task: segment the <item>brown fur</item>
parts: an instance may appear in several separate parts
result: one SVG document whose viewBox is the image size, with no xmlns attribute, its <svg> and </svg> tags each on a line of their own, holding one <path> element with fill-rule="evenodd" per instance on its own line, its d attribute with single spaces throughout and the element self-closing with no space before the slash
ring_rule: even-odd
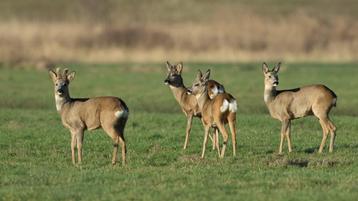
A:
<svg viewBox="0 0 358 201">
<path fill-rule="evenodd" d="M 201 118 L 201 113 L 195 96 L 188 94 L 188 90 L 184 85 L 183 80 L 181 74 L 183 68 L 183 64 L 181 63 L 175 65 L 171 65 L 168 61 L 167 63 L 168 75 L 164 82 L 169 86 L 174 96 L 187 118 L 186 134 L 184 146 L 183 148 L 186 149 L 188 145 L 189 141 L 190 132 L 191 130 L 193 117 Z M 209 80 L 210 86 L 212 88 L 216 86 L 224 88 L 221 84 L 213 80 Z M 217 143 L 218 137 L 216 134 L 213 139 L 213 148 L 215 148 L 215 143 Z M 211 95 L 214 96 L 214 94 Z"/>
<path fill-rule="evenodd" d="M 68 86 L 70 82 L 74 77 L 74 73 L 68 74 L 68 70 L 65 69 L 62 74 L 58 68 L 57 71 L 49 71 L 51 77 L 55 85 L 55 97 L 57 110 L 60 114 L 63 125 L 70 130 L 72 138 L 71 142 L 72 160 L 73 164 L 76 164 L 75 155 L 75 147 L 77 144 L 78 158 L 78 163 L 81 163 L 82 159 L 82 147 L 85 130 L 92 130 L 102 128 L 111 137 L 114 142 L 114 146 L 112 162 L 113 166 L 116 162 L 118 149 L 118 145 L 120 142 L 122 149 L 122 161 L 124 165 L 126 161 L 126 145 L 124 137 L 124 130 L 126 122 L 128 118 L 129 111 L 124 101 L 116 97 L 106 97 L 84 98 L 71 98 L 69 94 Z"/>
<path fill-rule="evenodd" d="M 223 137 L 223 146 L 220 154 L 220 148 L 217 146 L 218 153 L 221 158 L 225 155 L 226 146 L 228 139 L 228 134 L 225 128 L 225 124 L 229 124 L 230 129 L 232 137 L 233 155 L 236 155 L 236 101 L 234 97 L 230 94 L 226 93 L 219 94 L 211 100 L 208 94 L 207 82 L 210 75 L 209 69 L 206 74 L 203 75 L 199 72 L 190 90 L 190 91 L 196 98 L 198 102 L 199 107 L 202 113 L 202 121 L 204 126 L 205 134 L 203 143 L 202 158 L 204 158 L 208 135 L 211 127 L 217 128 L 221 133 Z M 235 109 L 233 112 L 228 108 L 224 111 L 221 109 L 225 101 L 231 104 L 235 104 Z"/>
<path fill-rule="evenodd" d="M 224 86 L 219 83 L 213 80 L 208 80 L 207 85 L 206 84 L 208 94 L 211 100 L 212 99 L 216 96 L 216 95 L 220 93 L 224 93 L 225 91 Z M 215 94 L 214 92 L 215 90 Z"/>
<path fill-rule="evenodd" d="M 316 116 L 320 121 L 323 132 L 323 136 L 319 151 L 321 153 L 324 147 L 328 133 L 331 133 L 331 138 L 329 150 L 332 153 L 334 144 L 336 127 L 329 118 L 329 113 L 332 107 L 336 106 L 337 97 L 334 92 L 324 85 L 311 85 L 299 88 L 288 90 L 275 90 L 278 83 L 278 72 L 280 68 L 280 63 L 274 69 L 270 71 L 267 64 L 263 63 L 263 71 L 265 78 L 265 85 L 264 98 L 267 106 L 272 117 L 282 122 L 281 137 L 279 153 L 282 153 L 282 149 L 284 138 L 287 138 L 289 152 L 292 152 L 290 134 L 291 120 L 312 115 Z"/>
</svg>

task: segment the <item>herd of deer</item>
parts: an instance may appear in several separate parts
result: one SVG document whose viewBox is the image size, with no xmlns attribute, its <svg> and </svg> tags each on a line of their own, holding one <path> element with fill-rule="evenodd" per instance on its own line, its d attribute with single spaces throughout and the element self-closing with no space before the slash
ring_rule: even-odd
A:
<svg viewBox="0 0 358 201">
<path fill-rule="evenodd" d="M 164 82 L 171 90 L 174 96 L 187 118 L 186 134 L 184 148 L 187 149 L 192 123 L 193 117 L 197 117 L 201 119 L 205 132 L 201 157 L 204 157 L 208 138 L 211 138 L 213 145 L 213 149 L 216 149 L 220 158 L 224 157 L 227 143 L 229 136 L 225 126 L 227 123 L 231 132 L 233 155 L 236 156 L 236 121 L 237 103 L 234 97 L 225 91 L 224 86 L 213 80 L 209 80 L 210 74 L 210 70 L 204 73 L 199 70 L 198 74 L 190 88 L 185 87 L 181 74 L 183 69 L 183 63 L 172 65 L 167 61 L 168 74 Z M 71 98 L 69 92 L 69 83 L 75 78 L 75 72 L 71 72 L 67 69 L 62 70 L 58 68 L 55 71 L 50 69 L 49 73 L 54 85 L 56 108 L 60 115 L 63 125 L 70 130 L 71 136 L 71 142 L 72 162 L 76 165 L 75 149 L 77 146 L 78 163 L 82 162 L 82 147 L 85 130 L 93 130 L 101 127 L 112 139 L 114 143 L 112 161 L 113 166 L 116 162 L 119 143 L 121 145 L 122 155 L 122 164 L 126 164 L 126 145 L 124 137 L 124 130 L 129 114 L 129 110 L 124 101 L 117 97 Z M 276 90 L 279 83 L 278 78 L 278 73 L 280 69 L 280 62 L 271 71 L 267 64 L 263 63 L 262 69 L 264 76 L 264 101 L 272 117 L 282 122 L 281 134 L 279 150 L 279 154 L 282 154 L 283 144 L 287 137 L 288 151 L 292 151 L 290 135 L 291 120 L 311 115 L 315 116 L 319 119 L 323 132 L 323 137 L 318 152 L 322 153 L 328 134 L 330 134 L 330 139 L 329 152 L 333 151 L 336 127 L 329 118 L 329 113 L 332 107 L 336 106 L 337 98 L 334 92 L 324 85 L 313 85 L 287 90 Z M 221 151 L 219 145 L 219 131 L 222 135 L 223 139 L 223 143 Z M 213 130 L 213 134 L 209 135 L 211 127 Z"/>
</svg>

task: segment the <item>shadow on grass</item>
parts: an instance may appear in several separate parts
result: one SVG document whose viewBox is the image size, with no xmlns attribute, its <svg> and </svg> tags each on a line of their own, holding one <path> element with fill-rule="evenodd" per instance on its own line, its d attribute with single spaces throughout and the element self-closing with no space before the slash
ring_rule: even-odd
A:
<svg viewBox="0 0 358 201">
<path fill-rule="evenodd" d="M 316 149 L 317 151 L 319 147 L 310 147 L 312 148 L 307 148 L 302 151 L 307 154 L 312 154 L 316 152 Z"/>
<path fill-rule="evenodd" d="M 297 158 L 290 158 L 289 156 L 281 155 L 274 155 L 269 157 L 266 161 L 266 165 L 270 167 L 282 167 L 287 168 L 291 167 L 306 168 L 332 168 L 351 165 L 354 161 L 343 159 L 345 158 L 319 158 L 313 157 L 301 158 L 303 157 Z"/>
<path fill-rule="evenodd" d="M 342 144 L 340 145 L 335 145 L 334 148 L 334 152 L 336 152 L 338 150 L 347 150 L 352 151 L 354 149 L 358 149 L 358 144 Z M 304 153 L 309 154 L 318 153 L 318 151 L 319 147 L 317 146 L 315 147 L 307 148 L 303 150 Z M 326 149 L 322 150 L 328 152 L 328 146 L 325 146 L 325 148 Z M 301 152 L 300 150 L 299 152 Z"/>
<path fill-rule="evenodd" d="M 309 162 L 309 160 L 304 158 L 302 159 L 289 159 L 287 156 L 283 155 L 276 154 L 272 156 L 266 161 L 266 165 L 270 167 L 287 167 L 291 166 L 303 168 L 308 166 Z"/>
<path fill-rule="evenodd" d="M 310 161 L 307 159 L 295 159 L 291 160 L 288 160 L 287 163 L 288 166 L 293 166 L 302 168 L 307 167 L 308 167 Z"/>
</svg>

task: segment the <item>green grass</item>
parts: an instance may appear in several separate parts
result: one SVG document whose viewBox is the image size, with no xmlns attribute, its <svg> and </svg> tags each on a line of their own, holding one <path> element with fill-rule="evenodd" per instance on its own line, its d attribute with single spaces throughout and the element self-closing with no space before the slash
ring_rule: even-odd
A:
<svg viewBox="0 0 358 201">
<path fill-rule="evenodd" d="M 358 70 L 355 64 L 288 63 L 283 66 L 280 78 L 280 88 L 289 88 L 311 83 L 324 83 L 338 94 L 338 106 L 332 113 L 332 118 L 338 128 L 335 153 L 331 154 L 325 153 L 319 156 L 316 152 L 322 136 L 319 124 L 313 117 L 298 120 L 293 123 L 292 132 L 294 152 L 281 156 L 277 155 L 279 140 L 280 123 L 269 116 L 263 103 L 263 78 L 260 64 L 215 64 L 194 63 L 185 65 L 184 79 L 188 86 L 199 67 L 204 70 L 210 66 L 212 70 L 212 77 L 225 85 L 226 89 L 238 98 L 239 107 L 237 124 L 238 130 L 238 157 L 232 158 L 231 143 L 223 161 L 218 159 L 215 151 L 208 149 L 206 159 L 200 159 L 203 130 L 198 118 L 194 122 L 190 144 L 187 150 L 182 150 L 186 120 L 170 91 L 163 83 L 166 73 L 164 64 L 67 65 L 77 71 L 77 76 L 71 85 L 71 93 L 73 97 L 108 95 L 116 95 L 121 97 L 127 102 L 131 112 L 125 134 L 128 145 L 128 165 L 124 167 L 111 165 L 112 142 L 101 130 L 86 133 L 84 145 L 84 163 L 79 167 L 74 167 L 71 162 L 70 153 L 70 134 L 61 124 L 61 120 L 55 109 L 52 91 L 52 84 L 46 72 L 42 71 L 0 68 L 0 200 L 276 200 L 355 200 L 358 195 L 358 140 L 358 127 L 356 123 L 358 91 L 354 89 L 358 82 L 355 78 Z"/>
</svg>

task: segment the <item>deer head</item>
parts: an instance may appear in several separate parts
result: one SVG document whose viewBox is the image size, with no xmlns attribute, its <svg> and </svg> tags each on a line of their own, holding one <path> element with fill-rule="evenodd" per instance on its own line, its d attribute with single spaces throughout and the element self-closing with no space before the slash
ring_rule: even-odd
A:
<svg viewBox="0 0 358 201">
<path fill-rule="evenodd" d="M 181 76 L 181 74 L 183 67 L 183 63 L 181 62 L 175 65 L 170 64 L 168 60 L 167 63 L 167 67 L 168 73 L 167 77 L 164 81 L 165 84 L 171 86 L 175 87 L 179 87 L 183 86 L 183 80 Z"/>
<path fill-rule="evenodd" d="M 68 98 L 69 96 L 69 91 L 68 87 L 70 82 L 74 79 L 75 75 L 75 72 L 73 72 L 69 73 L 69 71 L 66 67 L 61 73 L 61 69 L 57 67 L 55 71 L 51 70 L 50 69 L 49 74 L 53 82 L 54 86 L 54 91 L 56 96 L 61 97 Z"/>
<path fill-rule="evenodd" d="M 209 81 L 210 73 L 210 68 L 205 74 L 201 74 L 203 73 L 199 70 L 197 76 L 193 82 L 192 87 L 191 86 L 188 90 L 188 94 L 196 95 L 205 93 L 207 89 L 206 88 L 207 82 Z"/>
<path fill-rule="evenodd" d="M 262 68 L 262 69 L 264 76 L 265 80 L 264 80 L 266 89 L 267 88 L 272 88 L 278 86 L 279 82 L 278 73 L 280 69 L 281 63 L 280 61 L 271 71 L 266 63 L 263 63 Z"/>
</svg>

